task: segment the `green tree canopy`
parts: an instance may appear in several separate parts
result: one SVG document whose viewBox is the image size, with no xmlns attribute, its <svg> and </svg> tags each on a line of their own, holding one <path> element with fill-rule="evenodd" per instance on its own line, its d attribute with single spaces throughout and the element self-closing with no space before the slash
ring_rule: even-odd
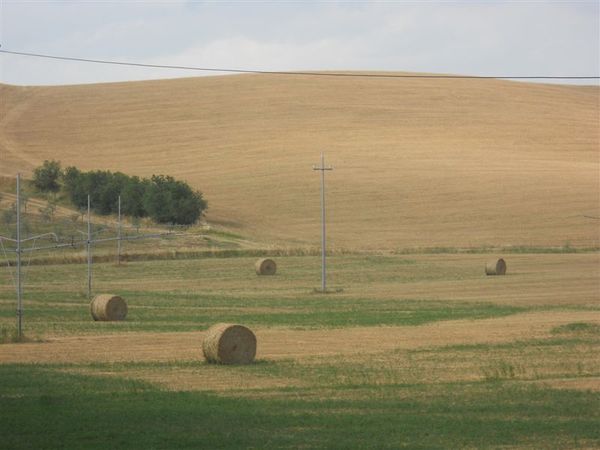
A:
<svg viewBox="0 0 600 450">
<path fill-rule="evenodd" d="M 98 171 L 83 172 L 75 167 L 67 167 L 64 171 L 62 179 L 64 189 L 69 196 L 73 204 L 79 209 L 87 208 L 87 196 L 90 195 L 91 205 L 95 212 L 99 214 L 115 214 L 118 210 L 118 199 L 121 195 L 121 212 L 132 217 L 150 217 L 158 223 L 181 224 L 187 225 L 195 223 L 207 208 L 207 202 L 203 198 L 202 193 L 194 190 L 186 183 L 170 176 L 160 175 L 154 175 L 149 179 L 130 176 L 119 172 L 113 173 L 109 171 Z"/>
<path fill-rule="evenodd" d="M 33 178 L 33 183 L 36 188 L 37 189 L 42 192 L 57 192 L 61 189 L 60 180 L 62 173 L 61 164 L 59 161 L 51 160 L 52 161 L 45 160 L 43 165 L 34 169 Z"/>
<path fill-rule="evenodd" d="M 153 175 L 145 191 L 144 198 L 144 207 L 150 217 L 158 223 L 189 224 L 195 223 L 207 207 L 207 203 L 202 197 L 201 193 L 193 190 L 184 182 L 176 180 L 173 177 L 160 175 Z"/>
</svg>

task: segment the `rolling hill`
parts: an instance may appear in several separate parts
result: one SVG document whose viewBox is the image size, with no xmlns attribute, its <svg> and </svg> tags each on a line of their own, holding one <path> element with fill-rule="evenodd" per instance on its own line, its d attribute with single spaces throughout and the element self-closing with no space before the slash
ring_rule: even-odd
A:
<svg viewBox="0 0 600 450">
<path fill-rule="evenodd" d="M 320 237 L 319 174 L 311 169 L 323 151 L 335 170 L 327 173 L 328 235 L 332 248 L 381 249 L 445 246 L 455 247 L 494 246 L 600 246 L 600 195 L 600 91 L 598 87 L 537 84 L 495 80 L 316 77 L 261 75 L 237 75 L 153 81 L 48 87 L 23 87 L 0 85 L 0 175 L 14 176 L 18 170 L 27 175 L 47 158 L 86 170 L 107 169 L 145 176 L 161 173 L 181 178 L 203 192 L 209 203 L 208 222 L 271 245 L 318 245 Z"/>
</svg>

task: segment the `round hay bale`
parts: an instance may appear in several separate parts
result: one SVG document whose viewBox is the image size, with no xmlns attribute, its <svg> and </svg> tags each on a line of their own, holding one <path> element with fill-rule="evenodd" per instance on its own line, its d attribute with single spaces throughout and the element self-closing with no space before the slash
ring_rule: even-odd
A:
<svg viewBox="0 0 600 450">
<path fill-rule="evenodd" d="M 109 294 L 101 294 L 94 297 L 90 304 L 90 311 L 92 316 L 95 321 L 119 321 L 124 320 L 127 314 L 128 310 L 126 302 L 122 297 Z"/>
<path fill-rule="evenodd" d="M 255 268 L 257 275 L 275 275 L 277 267 L 275 261 L 271 259 L 265 258 L 257 260 L 255 264 Z"/>
<path fill-rule="evenodd" d="M 506 271 L 506 264 L 503 258 L 487 262 L 485 270 L 486 275 L 505 275 Z"/>
<path fill-rule="evenodd" d="M 210 363 L 227 364 L 248 364 L 253 362 L 256 354 L 256 348 L 257 342 L 254 333 L 249 329 L 241 325 L 233 324 L 220 323 L 209 328 L 203 341 L 202 348 L 205 359 Z"/>
</svg>

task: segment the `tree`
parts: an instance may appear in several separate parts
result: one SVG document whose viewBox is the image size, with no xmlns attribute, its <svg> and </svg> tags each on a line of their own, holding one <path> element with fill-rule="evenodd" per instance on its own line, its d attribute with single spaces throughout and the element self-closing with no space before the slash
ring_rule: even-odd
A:
<svg viewBox="0 0 600 450">
<path fill-rule="evenodd" d="M 171 177 L 159 176 L 153 175 L 145 191 L 143 201 L 144 209 L 155 222 L 162 223 L 174 223 L 174 204 L 172 196 L 169 190 L 169 184 L 172 179 Z"/>
<path fill-rule="evenodd" d="M 161 223 L 182 224 L 186 225 L 195 223 L 199 218 L 207 207 L 207 203 L 202 197 L 202 193 L 192 190 L 186 182 L 175 180 L 173 177 L 160 175 L 153 175 L 145 192 L 144 199 L 144 207 L 150 217 L 156 222 Z"/>
<path fill-rule="evenodd" d="M 71 166 L 64 169 L 63 178 L 64 188 L 68 194 L 72 203 L 77 207 L 77 209 L 87 208 L 87 198 L 88 192 L 86 184 L 86 178 L 82 172 L 75 167 Z"/>
<path fill-rule="evenodd" d="M 107 215 L 117 213 L 118 209 L 118 198 L 121 197 L 121 213 L 133 217 L 150 217 L 158 223 L 182 224 L 186 225 L 195 223 L 207 208 L 207 202 L 202 198 L 202 193 L 195 191 L 185 182 L 176 180 L 172 176 L 153 175 L 150 180 L 135 176 L 131 177 L 120 172 L 100 171 L 82 172 L 74 167 L 67 167 L 63 175 L 63 185 L 73 204 L 80 209 L 87 209 L 87 196 L 90 195 L 91 205 L 96 213 Z"/>
<path fill-rule="evenodd" d="M 148 215 L 144 207 L 144 196 L 146 188 L 149 184 L 148 180 L 140 180 L 137 176 L 129 177 L 128 181 L 125 185 L 121 192 L 121 210 L 123 214 L 134 217 L 144 217 Z"/>
<path fill-rule="evenodd" d="M 118 189 L 113 183 L 114 178 L 112 173 L 107 171 L 93 171 L 87 173 L 88 181 L 87 185 L 90 196 L 92 208 L 98 213 L 103 215 L 107 215 L 116 210 L 118 194 Z"/>
<path fill-rule="evenodd" d="M 33 183 L 36 188 L 37 189 L 42 192 L 58 192 L 60 189 L 60 185 L 59 181 L 62 175 L 61 165 L 59 161 L 51 160 L 52 161 L 45 160 L 43 165 L 34 169 L 33 178 Z"/>
</svg>

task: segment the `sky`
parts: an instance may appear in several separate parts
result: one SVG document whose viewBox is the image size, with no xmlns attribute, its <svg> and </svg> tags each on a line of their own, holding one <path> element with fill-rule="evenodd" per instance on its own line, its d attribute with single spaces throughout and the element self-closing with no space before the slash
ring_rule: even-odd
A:
<svg viewBox="0 0 600 450">
<path fill-rule="evenodd" d="M 492 76 L 600 76 L 600 1 L 377 1 L 297 1 L 293 2 L 253 1 L 54 1 L 0 0 L 0 44 L 2 50 L 141 63 L 255 70 L 296 71 L 341 70 L 418 72 Z M 216 74 L 176 70 L 137 68 L 51 60 L 0 53 L 0 82 L 17 85 L 56 85 L 183 77 Z M 579 84 L 598 84 L 599 80 L 586 80 Z"/>
</svg>

